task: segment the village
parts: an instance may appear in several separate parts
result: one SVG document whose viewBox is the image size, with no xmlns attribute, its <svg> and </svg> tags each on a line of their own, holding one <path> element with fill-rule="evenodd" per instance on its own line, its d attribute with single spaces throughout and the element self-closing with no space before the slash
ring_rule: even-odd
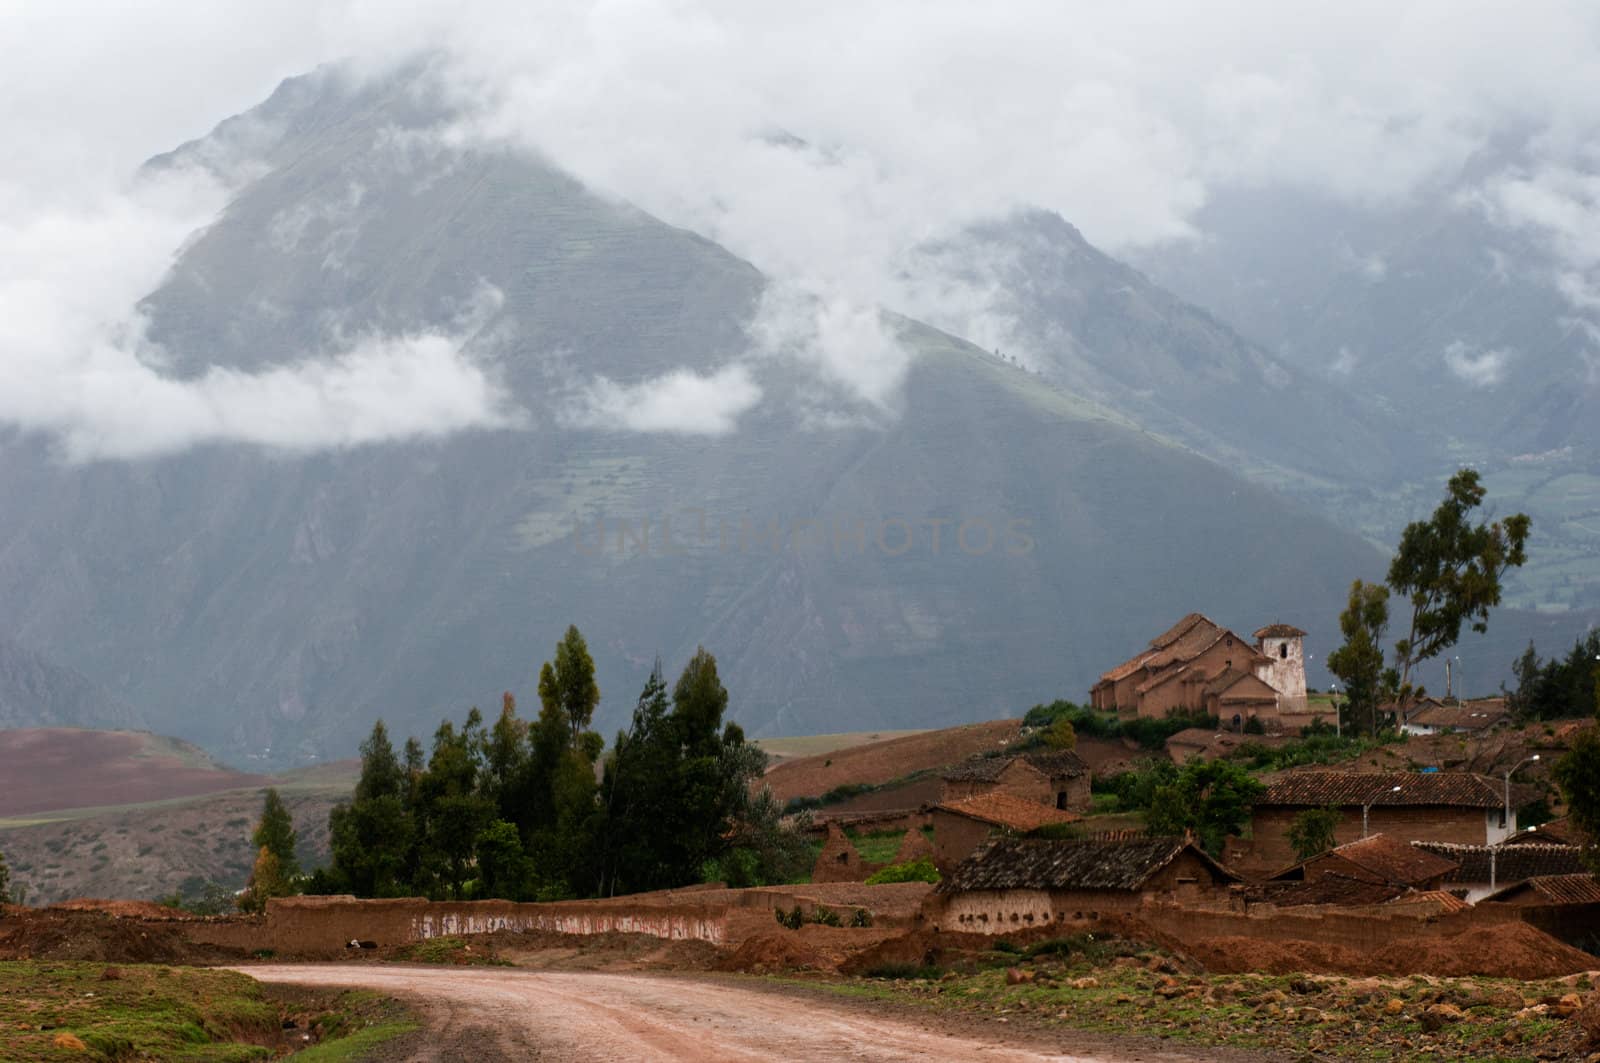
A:
<svg viewBox="0 0 1600 1063">
<path fill-rule="evenodd" d="M 957 985 L 974 998 L 960 1005 L 1023 1018 L 1041 1007 L 1069 1026 L 1095 1025 L 1142 1002 L 1156 1009 L 1133 1024 L 1209 1043 L 1318 1050 L 1336 1044 L 1448 1058 L 1586 1058 L 1600 1048 L 1600 1010 L 1589 991 L 1600 962 L 1600 885 L 1590 870 L 1586 840 L 1558 811 L 1547 771 L 1584 725 L 1518 726 L 1503 699 L 1417 698 L 1387 707 L 1389 744 L 1358 747 L 1363 755 L 1245 774 L 1240 758 L 1289 754 L 1339 727 L 1337 702 L 1306 687 L 1304 631 L 1276 621 L 1246 637 L 1193 612 L 1097 680 L 1086 707 L 1067 711 L 1085 733 L 1047 722 L 1050 712 L 780 759 L 760 782 L 790 804 L 789 824 L 815 839 L 811 873 L 790 884 L 733 888 L 722 882 L 591 899 L 536 902 L 277 895 L 252 916 L 199 917 L 145 903 L 84 901 L 0 923 L 0 955 L 66 957 L 61 941 L 90 939 L 107 959 L 137 925 L 139 959 L 476 963 L 667 971 L 699 970 L 878 985 L 893 999 L 947 1001 Z M 1114 791 L 1140 772 L 1169 780 L 1219 764 L 1252 788 L 1233 830 L 1162 832 L 1154 808 L 1132 816 Z M 1249 995 L 1245 1034 L 1166 1014 L 1186 1003 L 1213 1001 Z M 1132 738 L 1140 721 L 1160 721 L 1169 731 L 1155 749 Z M 266 966 L 255 977 L 315 982 L 311 968 Z M 1089 721 L 1130 730 L 1110 738 L 1090 733 Z M 1288 999 L 1274 978 L 1300 977 Z M 1491 1006 L 1481 979 L 1503 986 Z"/>
</svg>

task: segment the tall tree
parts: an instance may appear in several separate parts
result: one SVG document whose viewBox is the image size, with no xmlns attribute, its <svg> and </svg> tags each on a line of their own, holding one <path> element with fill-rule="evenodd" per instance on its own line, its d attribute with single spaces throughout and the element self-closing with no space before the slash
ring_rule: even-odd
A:
<svg viewBox="0 0 1600 1063">
<path fill-rule="evenodd" d="M 1475 632 L 1485 632 L 1489 610 L 1501 601 L 1501 578 L 1508 569 L 1523 565 L 1531 520 L 1526 514 L 1515 514 L 1500 522 L 1471 524 L 1470 515 L 1481 504 L 1486 492 L 1475 469 L 1460 469 L 1448 482 L 1445 498 L 1429 520 L 1414 522 L 1405 528 L 1387 576 L 1388 585 L 1411 604 L 1408 633 L 1395 644 L 1400 696 L 1409 696 L 1411 668 L 1457 643 L 1464 622 Z"/>
<path fill-rule="evenodd" d="M 270 851 L 276 859 L 279 873 L 286 882 L 291 882 L 301 874 L 295 851 L 297 834 L 291 817 L 276 788 L 268 788 L 265 793 L 262 816 L 251 836 L 252 845 L 258 850 L 264 848 Z"/>
<path fill-rule="evenodd" d="M 351 802 L 338 804 L 330 814 L 330 846 L 334 860 L 326 883 L 365 897 L 399 896 L 409 888 L 411 880 L 406 863 L 413 846 L 412 826 L 405 801 L 408 783 L 381 719 L 362 746 L 362 767 Z"/>
<path fill-rule="evenodd" d="M 1336 807 L 1307 809 L 1297 814 L 1292 821 L 1287 836 L 1296 853 L 1297 860 L 1306 860 L 1333 848 L 1336 843 L 1335 831 L 1341 821 L 1341 813 Z"/>
<path fill-rule="evenodd" d="M 423 860 L 423 869 L 435 885 L 431 893 L 462 899 L 464 887 L 471 874 L 476 839 L 493 818 L 494 804 L 478 790 L 480 743 L 474 740 L 481 732 L 481 718 L 473 708 L 459 733 L 450 721 L 443 721 L 435 734 L 432 753 L 420 783 L 420 803 L 426 814 L 425 839 L 430 860 Z"/>
<path fill-rule="evenodd" d="M 1586 840 L 1585 858 L 1596 873 L 1600 873 L 1600 664 L 1594 667 L 1596 681 L 1593 707 L 1595 726 L 1582 728 L 1575 736 L 1567 754 L 1557 762 L 1553 774 L 1568 805 L 1568 817 Z"/>
<path fill-rule="evenodd" d="M 580 737 L 588 728 L 600 699 L 600 693 L 595 677 L 595 666 L 583 637 L 575 626 L 570 626 L 556 646 L 554 661 L 545 663 L 541 670 L 539 680 L 539 694 L 543 707 L 551 716 L 563 719 L 570 731 L 570 743 L 577 746 Z"/>
<path fill-rule="evenodd" d="M 1383 642 L 1388 622 L 1388 590 L 1382 586 L 1357 580 L 1351 586 L 1346 609 L 1338 618 L 1345 642 L 1327 657 L 1327 667 L 1345 684 L 1347 704 L 1352 722 L 1362 730 L 1375 735 L 1377 727 L 1377 707 L 1383 696 L 1383 688 L 1392 685 L 1385 682 Z"/>
</svg>

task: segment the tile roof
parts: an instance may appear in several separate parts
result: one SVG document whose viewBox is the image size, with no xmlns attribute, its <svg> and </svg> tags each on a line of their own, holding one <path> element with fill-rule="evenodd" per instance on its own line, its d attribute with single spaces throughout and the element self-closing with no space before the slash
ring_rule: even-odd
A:
<svg viewBox="0 0 1600 1063">
<path fill-rule="evenodd" d="M 1548 903 L 1562 905 L 1600 904 L 1600 883 L 1592 874 L 1570 874 L 1564 875 L 1535 877 L 1500 890 L 1486 897 L 1484 901 L 1503 901 L 1518 893 L 1530 891 Z"/>
<path fill-rule="evenodd" d="M 1271 904 L 1277 907 L 1290 907 L 1323 905 L 1364 906 L 1385 903 L 1405 892 L 1403 887 L 1385 883 L 1374 883 L 1330 871 L 1311 883 L 1300 880 L 1272 880 L 1251 884 L 1243 888 L 1243 895 L 1248 903 Z"/>
<path fill-rule="evenodd" d="M 1481 730 L 1505 721 L 1510 715 L 1504 698 L 1495 698 L 1459 703 L 1437 703 L 1425 704 L 1407 713 L 1405 723 L 1431 727 L 1472 731 Z"/>
<path fill-rule="evenodd" d="M 1452 914 L 1464 911 L 1472 906 L 1464 899 L 1452 893 L 1442 890 L 1406 892 L 1387 903 L 1396 904 L 1419 903 L 1429 903 L 1437 905 L 1442 914 Z"/>
<path fill-rule="evenodd" d="M 1001 792 L 987 792 L 958 801 L 941 803 L 935 806 L 935 810 L 957 815 L 1002 828 L 1023 832 L 1034 830 L 1047 825 L 1077 822 L 1082 816 L 1034 801 Z"/>
<path fill-rule="evenodd" d="M 1212 628 L 1219 628 L 1216 624 L 1200 613 L 1189 613 L 1170 628 L 1150 641 L 1149 645 L 1151 649 L 1162 649 L 1172 644 L 1200 624 L 1208 625 Z"/>
<path fill-rule="evenodd" d="M 1260 628 L 1252 634 L 1256 639 L 1268 638 L 1283 638 L 1304 637 L 1308 633 L 1292 625 L 1280 623 L 1276 623 Z"/>
<path fill-rule="evenodd" d="M 1101 683 L 1115 682 L 1128 677 L 1141 669 L 1154 654 L 1150 650 L 1145 650 L 1114 668 L 1102 674 L 1100 678 Z"/>
<path fill-rule="evenodd" d="M 1187 850 L 1198 856 L 1219 880 L 1238 881 L 1238 877 L 1214 861 L 1190 841 L 1179 837 L 1112 841 L 1005 839 L 978 851 L 955 868 L 935 889 L 940 893 L 1008 889 L 1137 891 L 1153 876 Z"/>
<path fill-rule="evenodd" d="M 1411 842 L 1414 847 L 1454 862 L 1459 866 L 1445 881 L 1457 883 L 1485 883 L 1491 880 L 1491 855 L 1494 863 L 1494 880 L 1503 884 L 1544 876 L 1573 874 L 1587 871 L 1582 848 L 1567 845 L 1528 843 L 1496 847 L 1438 842 Z"/>
<path fill-rule="evenodd" d="M 1026 754 L 1024 760 L 1050 778 L 1077 777 L 1090 771 L 1087 763 L 1073 750 L 1059 750 L 1055 751 Z"/>
<path fill-rule="evenodd" d="M 1136 692 L 1141 695 L 1182 675 L 1188 670 L 1188 664 L 1176 664 L 1155 672 L 1151 677 L 1136 687 Z"/>
<path fill-rule="evenodd" d="M 1227 668 L 1209 681 L 1205 687 L 1205 694 L 1221 693 L 1236 683 L 1248 677 L 1250 674 L 1235 668 Z"/>
<path fill-rule="evenodd" d="M 1315 807 L 1358 807 L 1369 804 L 1375 807 L 1443 807 L 1496 808 L 1503 804 L 1503 789 L 1500 781 L 1469 773 L 1377 773 L 1299 771 L 1281 776 L 1269 784 L 1266 791 L 1256 802 L 1256 806 Z"/>
<path fill-rule="evenodd" d="M 1550 843 L 1572 845 L 1583 845 L 1583 838 L 1565 816 L 1543 824 L 1520 831 L 1508 838 L 1503 844 L 1510 845 L 1527 844 L 1531 843 L 1544 844 Z"/>
<path fill-rule="evenodd" d="M 1330 856 L 1336 856 L 1392 884 L 1414 886 L 1446 876 L 1457 869 L 1458 862 L 1425 848 L 1415 847 L 1380 833 L 1338 847 L 1307 862 L 1312 863 Z"/>
<path fill-rule="evenodd" d="M 954 782 L 995 782 L 1006 769 L 1022 758 L 1015 756 L 996 755 L 974 757 L 946 771 L 942 776 L 944 780 Z"/>
</svg>

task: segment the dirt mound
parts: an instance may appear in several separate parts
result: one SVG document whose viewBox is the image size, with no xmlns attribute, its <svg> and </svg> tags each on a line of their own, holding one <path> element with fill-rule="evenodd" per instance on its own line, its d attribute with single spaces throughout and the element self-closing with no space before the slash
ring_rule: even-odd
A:
<svg viewBox="0 0 1600 1063">
<path fill-rule="evenodd" d="M 199 918 L 192 913 L 143 900 L 120 900 L 89 898 L 75 898 L 49 906 L 58 910 L 96 911 L 120 918 L 133 918 L 151 920 L 183 920 Z"/>
<path fill-rule="evenodd" d="M 1472 929 L 1444 940 L 1394 943 L 1379 951 L 1373 961 L 1387 966 L 1392 974 L 1420 973 L 1444 976 L 1475 976 L 1515 978 L 1524 980 L 1557 977 L 1600 968 L 1600 959 L 1568 946 L 1530 925 L 1518 922 L 1503 926 Z"/>
<path fill-rule="evenodd" d="M 1373 953 L 1355 948 L 1301 941 L 1274 942 L 1245 937 L 1220 937 L 1181 943 L 1182 949 L 1213 973 L 1405 975 L 1420 974 L 1450 977 L 1498 977 L 1528 980 L 1557 977 L 1600 968 L 1600 959 L 1570 947 L 1525 923 L 1510 923 L 1503 926 L 1476 928 L 1442 939 L 1396 941 Z"/>
<path fill-rule="evenodd" d="M 763 973 L 786 970 L 813 970 L 830 971 L 834 969 L 817 949 L 805 942 L 798 933 L 777 933 L 753 937 L 745 941 L 732 953 L 717 964 L 717 970 L 734 972 Z"/>
<path fill-rule="evenodd" d="M 1308 942 L 1275 942 L 1246 937 L 1218 937 L 1181 945 L 1182 949 L 1208 972 L 1230 974 L 1350 973 L 1355 974 L 1374 973 L 1373 962 L 1368 955 L 1352 948 Z"/>
<path fill-rule="evenodd" d="M 218 949 L 196 946 L 187 940 L 181 927 L 174 924 L 156 924 L 112 916 L 100 911 L 47 910 L 25 910 L 20 915 L 12 908 L 0 922 L 0 959 L 78 960 L 127 963 L 189 963 L 224 958 Z"/>
</svg>

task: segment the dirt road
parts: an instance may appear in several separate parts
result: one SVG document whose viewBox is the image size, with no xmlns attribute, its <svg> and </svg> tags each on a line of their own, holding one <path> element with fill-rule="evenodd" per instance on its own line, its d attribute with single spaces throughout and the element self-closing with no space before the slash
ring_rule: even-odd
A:
<svg viewBox="0 0 1600 1063">
<path fill-rule="evenodd" d="M 238 969 L 262 981 L 371 988 L 418 1001 L 427 1021 L 428 1030 L 387 1060 L 535 1060 L 563 1063 L 597 1060 L 802 1061 L 889 1061 L 974 1060 L 986 1063 L 1132 1063 L 1141 1059 L 1204 1058 L 1165 1051 L 1077 1051 L 1078 1034 L 1062 1031 L 1059 1049 L 1028 1036 L 1011 1035 L 1004 1025 L 959 1029 L 942 1024 L 939 1018 L 822 999 L 814 995 L 792 996 L 724 982 L 648 975 L 363 965 L 254 965 Z"/>
</svg>

